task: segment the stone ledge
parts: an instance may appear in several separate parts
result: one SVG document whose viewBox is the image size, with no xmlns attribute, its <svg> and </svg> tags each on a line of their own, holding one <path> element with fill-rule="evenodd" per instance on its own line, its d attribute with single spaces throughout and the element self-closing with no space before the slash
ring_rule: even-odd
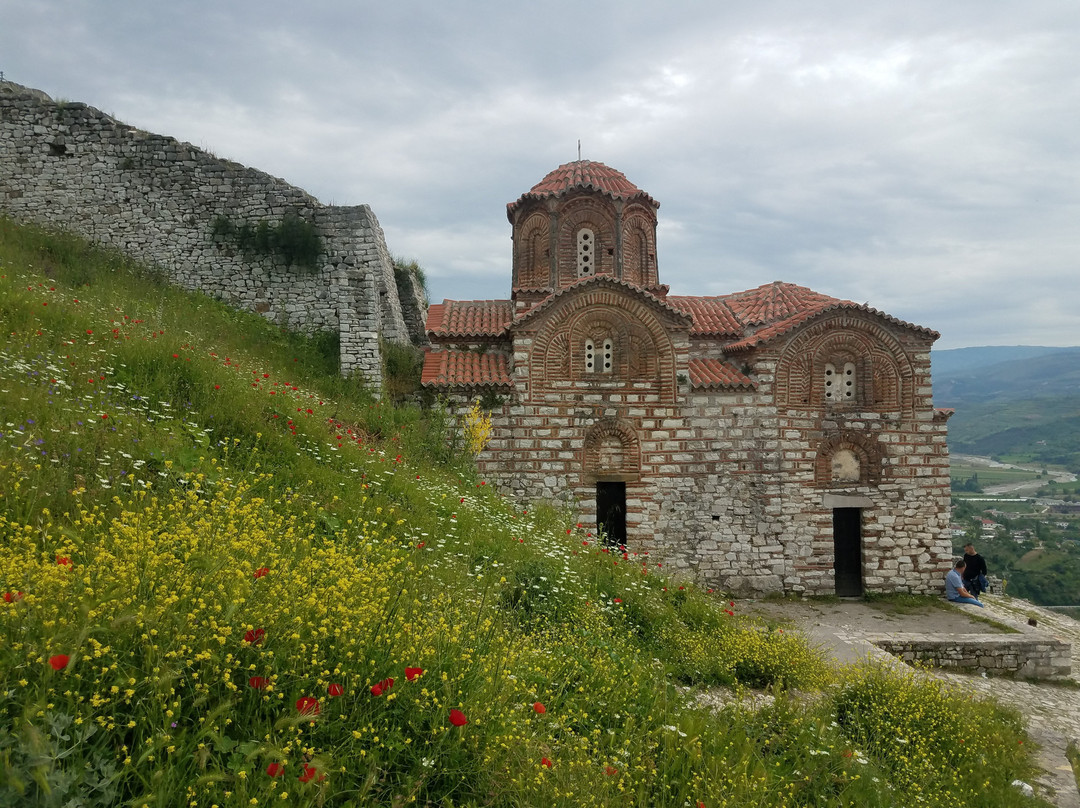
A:
<svg viewBox="0 0 1080 808">
<path fill-rule="evenodd" d="M 1009 617 L 988 610 L 987 617 L 1017 632 L 1012 634 L 913 634 L 897 633 L 868 636 L 868 641 L 908 663 L 920 662 L 942 669 L 951 669 L 990 674 L 1008 674 L 1031 679 L 1064 680 L 1071 677 L 1071 644 Z M 950 604 L 953 608 L 972 609 L 958 604 Z"/>
</svg>

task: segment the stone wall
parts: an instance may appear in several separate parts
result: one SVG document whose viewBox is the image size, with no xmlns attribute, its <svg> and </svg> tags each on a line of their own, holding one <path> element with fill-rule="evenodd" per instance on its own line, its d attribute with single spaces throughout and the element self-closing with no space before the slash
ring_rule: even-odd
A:
<svg viewBox="0 0 1080 808">
<path fill-rule="evenodd" d="M 812 466 L 799 472 L 788 458 L 817 450 L 804 434 L 782 427 L 784 421 L 754 392 L 687 392 L 685 408 L 650 403 L 648 395 L 624 394 L 616 407 L 599 395 L 582 395 L 575 406 L 511 404 L 493 414 L 493 439 L 479 459 L 479 470 L 507 493 L 522 501 L 553 500 L 572 507 L 582 522 L 595 524 L 595 483 L 582 473 L 582 450 L 590 427 L 606 418 L 620 418 L 634 425 L 640 437 L 640 473 L 626 481 L 627 529 L 633 551 L 647 551 L 695 580 L 742 594 L 785 592 L 825 595 L 834 592 L 832 520 L 833 504 L 851 502 L 863 507 L 863 583 L 868 591 L 938 593 L 950 560 L 946 511 L 941 508 L 939 488 L 915 486 L 898 471 L 876 485 L 824 490 L 814 485 Z M 930 432 L 877 429 L 879 434 L 917 452 L 935 445 L 943 427 Z M 886 465 L 904 469 L 900 455 L 886 458 Z"/>
<path fill-rule="evenodd" d="M 493 413 L 493 438 L 478 460 L 480 470 L 502 490 L 522 501 L 557 501 L 573 508 L 581 522 L 596 524 L 596 479 L 625 481 L 628 548 L 637 552 L 647 551 L 698 582 L 740 594 L 779 592 L 825 595 L 836 592 L 833 521 L 835 508 L 859 508 L 861 523 L 861 582 L 866 591 L 938 594 L 950 565 L 948 457 L 945 420 L 931 408 L 927 337 L 901 335 L 903 353 L 910 365 L 908 397 L 891 408 L 825 407 L 801 409 L 778 404 L 775 387 L 785 343 L 751 358 L 756 387 L 709 389 L 693 387 L 684 374 L 678 377 L 675 396 L 666 394 L 667 382 L 618 380 L 537 384 L 529 366 L 534 352 L 531 334 L 515 333 L 513 365 L 516 382 L 512 400 Z M 858 479 L 836 481 L 821 472 L 828 465 L 830 448 L 841 444 L 864 448 L 867 455 Z M 588 451 L 590 435 L 606 424 L 632 437 L 633 450 L 592 465 Z M 677 367 L 685 367 L 689 344 L 673 333 L 671 350 Z"/>
<path fill-rule="evenodd" d="M 955 634 L 945 636 L 935 635 L 897 634 L 870 638 L 871 642 L 908 663 L 921 663 L 942 669 L 998 675 L 1006 674 L 1028 679 L 1069 680 L 1071 673 L 1071 645 L 1048 636 L 1016 635 Z"/>
<path fill-rule="evenodd" d="M 4 81 L 0 86 L 0 212 L 15 219 L 68 230 L 123 251 L 162 270 L 180 286 L 205 292 L 238 307 L 258 312 L 284 327 L 305 331 L 337 331 L 341 337 L 340 364 L 343 374 L 360 373 L 378 389 L 382 377 L 378 341 L 410 342 L 391 260 L 379 223 L 368 206 L 325 206 L 300 189 L 262 172 L 217 157 L 192 145 L 130 127 L 85 104 L 55 102 L 43 93 Z M 314 269 L 287 265 L 281 257 L 246 255 L 226 238 L 212 235 L 215 218 L 225 217 L 234 224 L 278 223 L 292 213 L 315 225 L 325 248 Z"/>
<path fill-rule="evenodd" d="M 871 643 L 910 664 L 917 662 L 940 668 L 995 675 L 1009 675 L 1030 679 L 1065 680 L 1071 677 L 1073 644 L 1054 635 L 1053 630 L 1039 625 L 1033 620 L 1024 622 L 1003 608 L 1002 599 L 998 598 L 988 606 L 984 600 L 985 609 L 963 604 L 946 602 L 948 607 L 970 616 L 986 620 L 1011 633 L 995 634 L 932 634 L 894 633 L 866 637 Z M 1022 601 L 1016 601 L 1024 611 L 1031 612 L 1031 604 Z"/>
</svg>

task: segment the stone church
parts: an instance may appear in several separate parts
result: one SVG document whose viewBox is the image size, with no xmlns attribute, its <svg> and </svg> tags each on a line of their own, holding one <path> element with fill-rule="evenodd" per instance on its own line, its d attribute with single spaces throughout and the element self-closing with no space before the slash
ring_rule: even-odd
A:
<svg viewBox="0 0 1080 808">
<path fill-rule="evenodd" d="M 493 407 L 493 439 L 478 459 L 480 472 L 504 493 L 524 502 L 546 500 L 567 504 L 611 543 L 656 559 L 701 583 L 745 595 L 778 592 L 856 596 L 868 591 L 939 592 L 950 559 L 947 412 L 931 406 L 930 349 L 939 334 L 862 305 L 781 281 L 722 296 L 676 296 L 660 282 L 656 248 L 657 202 L 618 171 L 596 161 L 579 160 L 558 167 L 506 208 L 514 242 L 509 300 L 445 301 L 428 309 L 423 386 L 461 403 L 479 399 Z"/>
</svg>

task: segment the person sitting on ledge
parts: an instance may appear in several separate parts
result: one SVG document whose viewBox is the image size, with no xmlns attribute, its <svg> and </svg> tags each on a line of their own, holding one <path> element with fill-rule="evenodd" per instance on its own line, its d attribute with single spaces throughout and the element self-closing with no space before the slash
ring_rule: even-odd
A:
<svg viewBox="0 0 1080 808">
<path fill-rule="evenodd" d="M 945 582 L 946 594 L 947 599 L 952 602 L 972 604 L 983 607 L 982 603 L 976 598 L 971 596 L 970 592 L 964 587 L 962 575 L 966 566 L 965 560 L 961 558 L 956 561 L 953 569 L 947 574 Z"/>
</svg>

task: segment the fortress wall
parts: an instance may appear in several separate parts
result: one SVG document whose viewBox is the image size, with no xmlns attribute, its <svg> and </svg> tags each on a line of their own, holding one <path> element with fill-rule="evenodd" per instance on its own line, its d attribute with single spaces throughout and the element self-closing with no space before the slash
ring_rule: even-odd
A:
<svg viewBox="0 0 1080 808">
<path fill-rule="evenodd" d="M 0 82 L 0 211 L 15 219 L 68 230 L 121 250 L 146 263 L 160 268 L 181 287 L 205 292 L 240 308 L 258 312 L 284 327 L 308 332 L 332 330 L 341 334 L 341 372 L 362 374 L 378 388 L 381 378 L 378 337 L 399 343 L 410 340 L 381 226 L 368 206 L 326 206 L 299 188 L 267 174 L 221 158 L 189 144 L 128 126 L 85 104 L 56 102 L 37 90 Z M 289 213 L 315 224 L 325 247 L 316 269 L 287 265 L 280 256 L 256 256 L 241 252 L 228 238 L 212 234 L 214 220 L 222 215 L 235 224 L 279 223 Z"/>
</svg>

